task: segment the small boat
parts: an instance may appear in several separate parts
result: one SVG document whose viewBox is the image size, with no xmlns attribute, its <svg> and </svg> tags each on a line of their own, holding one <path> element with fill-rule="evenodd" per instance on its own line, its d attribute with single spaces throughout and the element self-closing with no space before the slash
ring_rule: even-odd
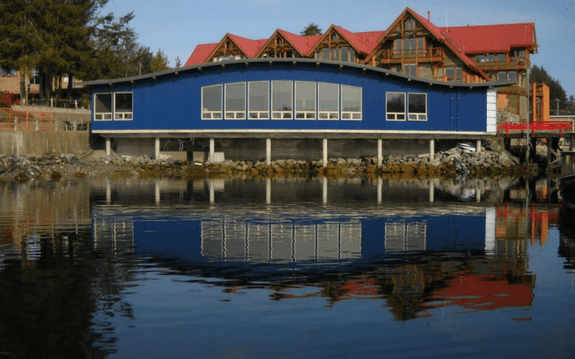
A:
<svg viewBox="0 0 575 359">
<path fill-rule="evenodd" d="M 562 173 L 559 182 L 559 201 L 561 221 L 562 225 L 575 231 L 575 147 L 574 149 L 575 141 L 575 133 L 570 133 L 571 141 L 570 150 L 562 152 L 561 156 L 562 158 Z"/>
</svg>

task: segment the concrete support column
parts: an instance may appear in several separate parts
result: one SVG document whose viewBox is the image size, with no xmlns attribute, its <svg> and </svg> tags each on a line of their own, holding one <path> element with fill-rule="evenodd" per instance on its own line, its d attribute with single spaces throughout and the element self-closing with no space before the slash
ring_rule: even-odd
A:
<svg viewBox="0 0 575 359">
<path fill-rule="evenodd" d="M 434 202 L 434 182 L 430 182 L 429 193 L 429 202 L 432 203 Z"/>
<path fill-rule="evenodd" d="M 431 139 L 429 143 L 430 160 L 432 161 L 434 160 L 435 148 L 435 140 L 433 139 Z"/>
<path fill-rule="evenodd" d="M 159 181 L 156 180 L 155 183 L 155 204 L 158 205 L 160 204 L 160 194 L 161 194 Z"/>
<path fill-rule="evenodd" d="M 208 162 L 213 162 L 214 158 L 215 148 L 215 142 L 214 138 L 210 138 L 209 141 L 209 147 Z"/>
<path fill-rule="evenodd" d="M 323 167 L 326 167 L 328 163 L 328 142 L 327 138 L 323 138 Z"/>
<path fill-rule="evenodd" d="M 380 166 L 382 165 L 383 157 L 382 139 L 380 138 L 378 138 L 377 143 L 377 165 Z"/>
<path fill-rule="evenodd" d="M 271 138 L 266 138 L 266 163 L 268 166 L 271 165 Z"/>
<path fill-rule="evenodd" d="M 215 194 L 214 181 L 213 179 L 209 179 L 208 181 L 209 195 L 209 200 L 210 204 L 214 204 L 215 200 Z"/>
<path fill-rule="evenodd" d="M 158 160 L 159 160 L 160 156 L 160 138 L 156 137 L 155 140 L 155 153 L 154 151 L 155 159 Z"/>
<path fill-rule="evenodd" d="M 481 153 L 482 151 L 482 144 L 481 140 L 477 140 L 476 143 L 476 152 Z"/>
<path fill-rule="evenodd" d="M 105 147 L 106 155 L 109 156 L 111 155 L 111 140 L 110 138 L 106 138 L 105 143 Z"/>
</svg>

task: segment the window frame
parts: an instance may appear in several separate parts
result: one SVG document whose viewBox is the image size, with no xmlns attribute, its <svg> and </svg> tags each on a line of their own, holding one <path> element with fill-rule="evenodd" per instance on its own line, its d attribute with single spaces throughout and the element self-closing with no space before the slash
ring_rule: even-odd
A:
<svg viewBox="0 0 575 359">
<path fill-rule="evenodd" d="M 294 93 L 295 101 L 294 118 L 297 120 L 317 120 L 317 82 L 311 81 L 294 81 L 294 88 L 295 86 Z M 298 84 L 313 84 L 314 92 L 314 111 L 299 110 L 298 112 Z M 304 114 L 304 118 L 298 118 L 298 114 Z M 308 115 L 312 115 L 314 117 L 308 117 Z"/>
<path fill-rule="evenodd" d="M 348 121 L 363 121 L 363 88 L 359 86 L 346 85 L 342 84 L 340 86 L 340 100 L 341 116 L 341 120 Z M 357 89 L 359 90 L 359 111 L 345 111 L 343 105 L 344 88 Z M 345 118 L 349 116 L 349 118 Z"/>
<path fill-rule="evenodd" d="M 407 97 L 405 92 L 397 92 L 389 91 L 387 92 L 386 93 L 386 105 L 385 103 L 386 111 L 386 121 L 398 121 L 402 122 L 407 120 L 407 114 L 406 116 L 407 110 Z M 402 112 L 397 112 L 399 111 L 392 112 L 388 111 L 389 94 L 390 95 L 402 95 L 403 97 L 403 103 L 404 111 Z M 404 118 L 398 118 L 401 114 Z M 390 118 L 390 115 L 393 115 L 393 118 Z"/>
<path fill-rule="evenodd" d="M 295 107 L 294 102 L 294 81 L 288 80 L 271 80 L 271 120 L 294 120 L 294 111 Z M 274 110 L 274 83 L 278 82 L 290 83 L 290 100 L 291 110 Z M 278 118 L 273 116 L 277 114 L 281 116 Z M 289 117 L 284 117 L 284 115 L 289 115 Z"/>
<path fill-rule="evenodd" d="M 127 92 L 114 92 L 113 101 L 113 115 L 114 121 L 132 121 L 133 119 L 133 105 L 134 101 L 133 96 L 133 92 L 125 91 Z M 118 111 L 116 107 L 117 105 L 117 101 L 116 99 L 119 94 L 130 94 L 131 96 L 131 111 Z M 120 118 L 117 117 L 120 116 Z"/>
<path fill-rule="evenodd" d="M 216 84 L 215 85 L 201 86 L 201 106 L 200 108 L 201 112 L 201 120 L 222 120 L 224 112 L 224 99 L 223 84 Z M 204 111 L 204 89 L 213 87 L 219 87 L 220 91 L 220 111 Z M 205 117 L 206 112 L 210 114 L 210 117 Z M 219 113 L 219 117 L 215 117 L 212 115 Z"/>
<path fill-rule="evenodd" d="M 340 85 L 335 83 L 317 82 L 317 119 L 324 121 L 335 120 L 339 120 L 340 116 L 340 99 L 341 95 L 340 90 Z M 323 111 L 320 109 L 321 105 L 320 103 L 321 99 L 321 86 L 323 85 L 329 87 L 336 87 L 337 91 L 336 101 L 337 103 L 335 112 L 334 110 Z M 326 118 L 322 118 L 322 115 L 326 115 Z"/>
<path fill-rule="evenodd" d="M 113 92 L 103 92 L 101 93 L 94 93 L 94 97 L 93 101 L 94 105 L 94 121 L 113 121 L 114 117 L 114 110 L 113 112 L 114 106 L 114 99 Z M 100 95 L 109 95 L 110 97 L 110 112 L 97 112 L 97 97 Z M 99 119 L 98 117 L 99 115 L 103 116 Z M 106 115 L 110 116 L 106 118 Z"/>
<path fill-rule="evenodd" d="M 224 120 L 246 120 L 247 101 L 246 88 L 247 90 L 246 82 L 233 82 L 231 83 L 225 83 L 224 86 L 223 103 L 224 101 Z M 228 102 L 227 104 L 228 97 L 227 95 L 228 91 L 228 87 L 233 85 L 243 85 L 243 110 L 228 110 Z M 233 117 L 228 114 L 234 113 Z"/>
<path fill-rule="evenodd" d="M 250 120 L 270 120 L 270 81 L 250 81 L 247 85 L 247 118 Z M 262 110 L 251 110 L 250 107 L 250 84 L 267 84 L 266 98 L 267 102 L 266 106 L 266 110 L 260 111 Z M 253 118 L 251 117 L 252 113 L 257 114 L 257 117 Z"/>
<path fill-rule="evenodd" d="M 407 116 L 406 116 L 408 121 L 420 122 L 424 122 L 428 121 L 428 109 L 427 102 L 428 94 L 426 93 L 408 92 L 407 95 L 407 105 L 406 103 L 407 111 Z M 423 95 L 424 97 L 425 112 L 422 113 L 418 112 L 411 112 L 410 109 L 410 96 L 413 95 Z M 411 118 L 413 114 L 416 118 Z"/>
</svg>

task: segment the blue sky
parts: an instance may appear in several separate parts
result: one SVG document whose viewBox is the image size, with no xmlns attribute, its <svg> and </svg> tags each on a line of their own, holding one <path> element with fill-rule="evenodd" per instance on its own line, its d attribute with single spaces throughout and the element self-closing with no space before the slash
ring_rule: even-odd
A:
<svg viewBox="0 0 575 359">
<path fill-rule="evenodd" d="M 118 17 L 134 10 L 135 17 L 130 24 L 138 34 L 139 43 L 150 48 L 154 52 L 161 48 L 173 67 L 178 56 L 183 65 L 197 44 L 219 42 L 226 32 L 253 39 L 268 38 L 278 28 L 298 34 L 310 23 L 317 23 L 322 30 L 326 30 L 333 23 L 354 32 L 384 30 L 394 21 L 405 8 L 409 7 L 423 16 L 431 11 L 431 21 L 438 26 L 456 26 L 504 23 L 535 22 L 539 51 L 532 58 L 534 63 L 545 68 L 551 76 L 560 81 L 568 95 L 575 95 L 575 1 L 560 0 L 528 1 L 515 0 L 479 1 L 458 0 L 414 1 L 409 2 L 378 0 L 341 0 L 321 1 L 299 0 L 200 0 L 141 0 L 137 1 L 111 0 L 102 12 L 112 12 Z"/>
</svg>

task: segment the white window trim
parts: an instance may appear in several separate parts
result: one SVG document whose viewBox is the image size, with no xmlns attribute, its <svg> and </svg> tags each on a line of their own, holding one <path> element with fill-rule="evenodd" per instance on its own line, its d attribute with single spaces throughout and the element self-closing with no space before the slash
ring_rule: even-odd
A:
<svg viewBox="0 0 575 359">
<path fill-rule="evenodd" d="M 362 87 L 357 86 L 345 85 L 341 85 L 340 94 L 340 98 L 341 104 L 343 103 L 343 88 L 348 87 L 356 89 L 359 89 L 360 93 L 359 97 L 360 101 L 360 112 L 354 111 L 344 111 L 342 105 L 341 114 L 341 119 L 347 121 L 362 121 L 363 117 L 363 92 Z"/>
<path fill-rule="evenodd" d="M 106 92 L 104 93 L 94 93 L 93 103 L 94 105 L 94 121 L 113 121 L 114 98 L 115 97 L 112 92 Z M 98 95 L 110 95 L 111 97 L 110 112 L 96 112 L 96 105 L 97 107 L 96 99 Z"/>
<path fill-rule="evenodd" d="M 224 94 L 223 99 L 225 108 L 224 109 L 224 120 L 245 120 L 246 118 L 247 99 L 246 94 L 246 82 L 236 82 L 232 83 L 224 83 Z M 244 111 L 229 111 L 227 108 L 227 89 L 228 85 L 236 85 L 238 84 L 243 84 L 244 92 L 243 90 L 244 96 Z"/>
<path fill-rule="evenodd" d="M 113 96 L 113 105 L 114 121 L 132 121 L 133 119 L 133 110 L 134 108 L 133 103 L 134 99 L 133 96 L 133 92 L 115 92 Z M 120 111 L 116 112 L 115 105 L 116 107 L 116 96 L 119 94 L 131 94 L 132 100 L 132 111 L 128 112 L 125 111 L 121 112 Z"/>
<path fill-rule="evenodd" d="M 270 120 L 270 86 L 269 81 L 252 81 L 248 83 L 247 89 L 247 93 L 248 115 L 248 120 Z M 252 111 L 249 107 L 250 101 L 250 84 L 258 84 L 263 83 L 267 84 L 267 95 L 266 99 L 267 99 L 266 111 L 262 111 L 256 110 Z M 252 113 L 256 115 L 256 117 L 252 117 Z"/>
<path fill-rule="evenodd" d="M 272 79 L 271 84 L 271 120 L 294 120 L 294 111 L 295 107 L 294 100 L 294 82 L 289 80 L 279 80 L 273 81 Z M 290 100 L 292 110 L 286 111 L 273 111 L 273 96 L 274 92 L 273 90 L 274 82 L 287 82 L 291 83 Z M 289 118 L 284 118 L 285 114 L 289 114 Z M 280 115 L 280 118 L 275 117 L 276 115 Z"/>
<path fill-rule="evenodd" d="M 428 121 L 428 108 L 427 93 L 408 92 L 407 95 L 407 100 L 408 100 L 406 104 L 407 112 L 407 120 L 416 122 L 416 121 L 420 122 L 424 122 Z M 409 112 L 409 95 L 412 95 L 410 94 L 419 95 L 424 95 L 425 97 L 425 113 L 413 113 Z M 415 117 L 413 120 L 411 117 L 413 114 Z"/>
<path fill-rule="evenodd" d="M 340 97 L 341 99 L 340 85 L 332 83 L 318 82 L 317 87 L 317 100 L 318 120 L 327 121 L 339 120 L 340 106 Z M 337 86 L 337 94 L 338 94 L 336 98 L 337 102 L 337 111 L 320 111 L 320 92 L 321 85 L 333 86 Z M 325 118 L 322 118 L 322 115 L 325 115 Z"/>
<path fill-rule="evenodd" d="M 215 84 L 217 85 L 213 85 L 203 86 L 201 88 L 201 119 L 204 120 L 222 120 L 223 118 L 223 104 L 224 99 L 223 92 L 223 85 L 221 84 Z M 204 111 L 204 105 L 203 107 L 204 101 L 204 88 L 208 88 L 210 87 L 219 87 L 220 89 L 221 100 L 220 103 L 220 107 L 222 110 L 218 111 Z M 214 117 L 214 114 L 219 114 L 219 117 Z"/>
<path fill-rule="evenodd" d="M 404 92 L 386 92 L 386 99 L 385 103 L 386 115 L 386 121 L 406 121 L 407 117 L 406 115 L 407 109 L 407 102 L 406 93 Z M 390 94 L 397 95 L 403 95 L 404 99 L 404 112 L 387 112 L 388 95 L 392 95 Z M 404 119 L 398 119 L 398 115 L 403 115 Z M 394 118 L 390 119 L 389 117 L 391 114 Z"/>
<path fill-rule="evenodd" d="M 317 118 L 317 82 L 305 81 L 295 81 L 294 87 L 295 87 L 294 94 L 295 92 L 295 104 L 294 115 L 296 120 L 304 121 L 309 120 L 316 120 Z M 315 110 L 313 111 L 303 111 L 305 110 L 298 111 L 297 108 L 297 90 L 298 86 L 296 85 L 299 83 L 313 84 L 314 86 L 314 92 Z M 298 118 L 299 113 L 300 114 L 304 114 L 304 118 Z"/>
</svg>

